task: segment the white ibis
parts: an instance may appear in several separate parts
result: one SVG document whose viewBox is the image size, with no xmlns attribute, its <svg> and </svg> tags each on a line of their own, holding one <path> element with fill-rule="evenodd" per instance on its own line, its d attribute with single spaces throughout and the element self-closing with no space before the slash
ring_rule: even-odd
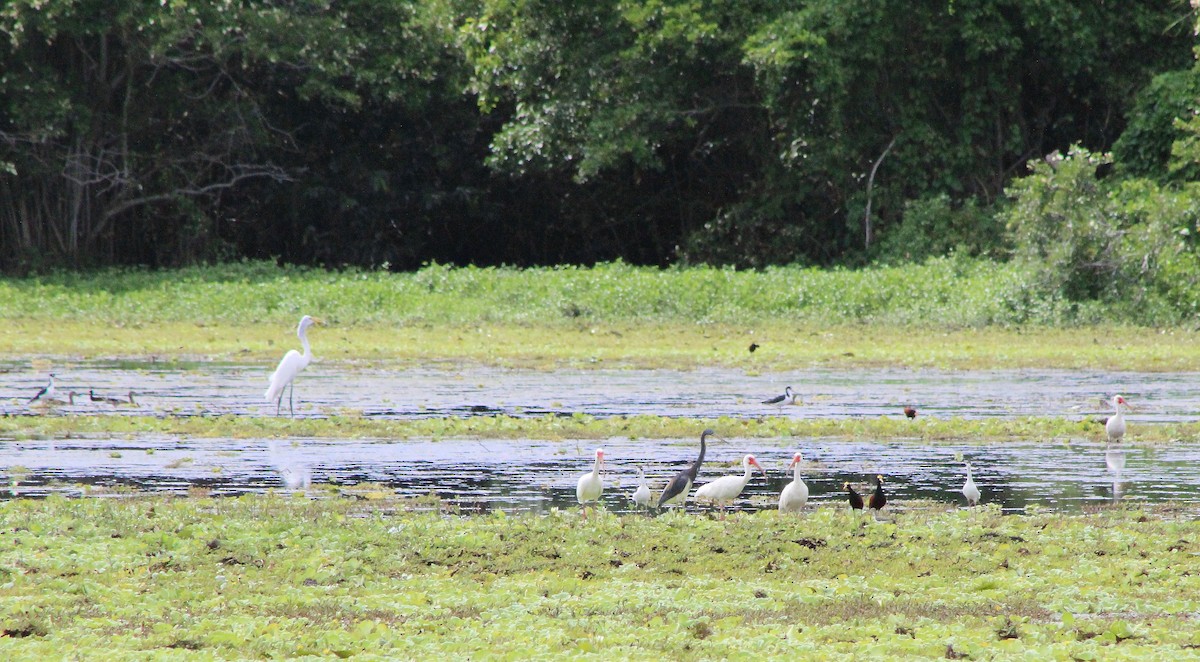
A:
<svg viewBox="0 0 1200 662">
<path fill-rule="evenodd" d="M 785 390 L 784 394 L 762 401 L 762 404 L 768 404 L 775 405 L 780 408 L 784 405 L 795 405 L 799 396 L 793 390 L 789 385 Z"/>
<path fill-rule="evenodd" d="M 971 463 L 965 463 L 967 474 L 966 481 L 961 491 L 966 499 L 969 507 L 977 506 L 981 493 L 973 479 L 972 474 L 972 470 Z"/>
<path fill-rule="evenodd" d="M 744 470 L 742 475 L 728 475 L 714 480 L 698 488 L 695 497 L 697 501 L 707 501 L 721 508 L 723 518 L 725 509 L 732 501 L 738 497 L 752 476 L 752 467 L 757 467 L 766 479 L 766 473 L 754 456 L 748 454 L 743 459 L 742 463 Z"/>
<path fill-rule="evenodd" d="M 800 476 L 802 457 L 798 451 L 788 466 L 789 470 L 794 468 L 793 481 L 784 487 L 781 493 L 779 501 L 779 511 L 788 513 L 795 512 L 801 512 L 806 504 L 809 494 L 809 489 Z"/>
<path fill-rule="evenodd" d="M 1107 419 L 1105 426 L 1109 442 L 1121 442 L 1126 432 L 1126 423 L 1122 411 L 1122 407 L 1130 408 L 1124 397 L 1118 394 L 1114 396 L 1112 401 L 1115 411 L 1114 415 Z"/>
<path fill-rule="evenodd" d="M 657 507 L 661 509 L 664 505 L 681 503 L 686 500 L 686 496 L 696 479 L 701 465 L 704 459 L 706 448 L 706 437 L 715 434 L 712 429 L 705 429 L 702 433 L 700 439 L 700 450 L 698 458 L 685 470 L 675 475 L 665 487 L 657 502 Z"/>
<path fill-rule="evenodd" d="M 593 470 L 580 476 L 577 485 L 576 495 L 578 501 L 581 505 L 584 519 L 587 515 L 587 504 L 599 500 L 603 490 L 603 484 L 601 476 L 604 454 L 603 449 L 596 449 Z"/>
<path fill-rule="evenodd" d="M 868 506 L 873 510 L 877 512 L 883 508 L 887 504 L 887 499 L 883 489 L 883 479 L 881 475 L 876 475 L 876 487 L 869 499 Z"/>
<path fill-rule="evenodd" d="M 289 413 L 294 416 L 293 400 L 294 390 L 294 378 L 312 361 L 312 354 L 309 342 L 306 336 L 307 329 L 317 321 L 313 318 L 305 314 L 301 319 L 298 326 L 297 335 L 301 342 L 303 350 L 303 354 L 290 349 L 281 360 L 275 371 L 270 378 L 270 383 L 264 395 L 267 402 L 276 402 L 277 406 L 276 416 L 279 414 L 284 389 L 290 386 L 289 395 Z"/>
<path fill-rule="evenodd" d="M 48 401 L 53 399 L 56 393 L 55 380 L 55 373 L 50 373 L 47 385 L 41 388 L 36 395 L 35 395 L 28 400 L 27 404 L 31 404 L 40 401 Z"/>
<path fill-rule="evenodd" d="M 843 487 L 848 493 L 848 499 L 850 506 L 853 510 L 862 510 L 864 506 L 863 500 L 860 494 L 855 491 L 852 485 L 848 482 L 844 482 Z"/>
<path fill-rule="evenodd" d="M 649 508 L 652 500 L 652 496 L 644 475 L 642 468 L 638 466 L 637 470 L 639 475 L 639 485 L 632 497 L 635 504 L 640 507 Z"/>
</svg>

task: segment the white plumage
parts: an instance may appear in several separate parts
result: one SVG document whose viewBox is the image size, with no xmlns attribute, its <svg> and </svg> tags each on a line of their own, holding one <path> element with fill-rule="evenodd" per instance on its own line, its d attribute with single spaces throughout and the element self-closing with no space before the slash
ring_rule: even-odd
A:
<svg viewBox="0 0 1200 662">
<path fill-rule="evenodd" d="M 746 455 L 743 460 L 744 475 L 733 475 L 721 477 L 698 488 L 695 495 L 696 501 L 707 501 L 724 509 L 730 503 L 738 497 L 750 479 L 752 474 L 751 466 L 756 467 L 763 473 L 765 479 L 766 474 L 753 455 Z"/>
<path fill-rule="evenodd" d="M 603 449 L 596 449 L 593 470 L 580 476 L 577 483 L 577 501 L 586 508 L 587 503 L 599 500 L 603 490 L 603 484 L 601 475 L 604 453 Z"/>
<path fill-rule="evenodd" d="M 966 481 L 962 489 L 962 492 L 967 501 L 968 505 L 972 507 L 977 505 L 981 495 L 980 491 L 973 479 L 972 474 L 972 468 L 970 462 L 966 463 L 967 477 Z"/>
<path fill-rule="evenodd" d="M 802 511 L 809 497 L 809 489 L 802 479 L 800 473 L 802 458 L 801 454 L 797 452 L 788 468 L 794 470 L 794 478 L 792 482 L 785 486 L 781 493 L 779 501 L 779 511 L 789 513 Z"/>
<path fill-rule="evenodd" d="M 293 401 L 294 389 L 294 379 L 312 361 L 312 354 L 310 345 L 306 335 L 307 329 L 316 322 L 312 317 L 306 315 L 301 318 L 296 332 L 302 344 L 303 354 L 294 350 L 289 350 L 281 360 L 271 377 L 269 385 L 264 394 L 265 399 L 269 402 L 277 402 L 277 416 L 280 409 L 284 389 L 291 386 L 289 393 L 289 413 L 294 415 Z"/>
<path fill-rule="evenodd" d="M 1110 442 L 1121 442 L 1126 432 L 1126 423 L 1121 408 L 1129 406 L 1121 395 L 1115 395 L 1112 402 L 1115 409 L 1114 415 L 1109 418 L 1106 423 L 1106 430 L 1108 438 Z"/>
<path fill-rule="evenodd" d="M 639 475 L 639 485 L 633 495 L 633 500 L 636 505 L 647 509 L 650 507 L 652 498 L 651 492 L 646 482 L 642 468 L 638 466 L 637 470 Z"/>
</svg>

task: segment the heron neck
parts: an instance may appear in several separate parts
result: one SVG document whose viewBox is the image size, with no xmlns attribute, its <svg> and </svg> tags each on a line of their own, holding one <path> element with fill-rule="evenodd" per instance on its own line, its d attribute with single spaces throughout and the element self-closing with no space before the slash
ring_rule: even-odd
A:
<svg viewBox="0 0 1200 662">
<path fill-rule="evenodd" d="M 705 435 L 701 435 L 701 447 L 699 455 L 697 459 L 689 469 L 689 474 L 694 479 L 698 474 L 699 469 L 704 459 L 706 450 L 706 442 Z"/>
<path fill-rule="evenodd" d="M 303 350 L 303 355 L 305 358 L 310 360 L 312 356 L 310 344 L 306 336 L 307 329 L 303 328 L 298 332 L 298 336 L 301 342 Z"/>
</svg>

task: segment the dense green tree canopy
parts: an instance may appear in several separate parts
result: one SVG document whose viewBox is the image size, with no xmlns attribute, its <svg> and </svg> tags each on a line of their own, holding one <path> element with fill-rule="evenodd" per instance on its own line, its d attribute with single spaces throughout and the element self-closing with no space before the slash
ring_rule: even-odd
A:
<svg viewBox="0 0 1200 662">
<path fill-rule="evenodd" d="M 250 255 L 310 263 L 413 266 L 427 261 L 524 264 L 612 260 L 659 264 L 686 260 L 754 266 L 785 262 L 846 263 L 881 255 L 924 255 L 969 238 L 1029 161 L 1076 144 L 1099 154 L 1117 145 L 1118 173 L 1187 181 L 1191 114 L 1196 108 L 1191 7 L 1180 0 L 1104 3 L 1075 0 L 820 0 L 728 3 L 711 0 L 607 0 L 578 4 L 543 0 L 312 0 L 192 3 L 151 0 L 10 0 L 0 11 L 0 270 L 115 263 L 161 265 Z M 922 228 L 953 228 L 954 237 L 922 252 L 879 237 L 921 237 Z M 997 242 L 992 223 L 977 241 Z"/>
</svg>

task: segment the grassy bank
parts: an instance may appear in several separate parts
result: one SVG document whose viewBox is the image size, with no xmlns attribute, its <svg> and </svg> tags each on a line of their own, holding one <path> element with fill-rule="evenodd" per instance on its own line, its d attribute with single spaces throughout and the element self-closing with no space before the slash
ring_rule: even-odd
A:
<svg viewBox="0 0 1200 662">
<path fill-rule="evenodd" d="M 526 270 L 430 267 L 414 273 L 332 272 L 249 263 L 163 272 L 116 271 L 0 281 L 0 356 L 18 359 L 39 356 L 87 359 L 111 357 L 198 358 L 204 360 L 271 361 L 296 343 L 292 330 L 301 313 L 317 315 L 327 323 L 312 332 L 315 355 L 326 360 L 386 360 L 406 363 L 442 360 L 536 367 L 575 365 L 687 368 L 707 364 L 770 370 L 824 366 L 904 365 L 949 368 L 1004 368 L 1045 367 L 1175 371 L 1200 369 L 1200 348 L 1195 331 L 1185 326 L 1151 329 L 1126 326 L 1099 307 L 1092 309 L 1038 298 L 1036 287 L 1013 265 L 948 258 L 923 264 L 852 271 L 775 268 L 753 272 L 705 268 L 658 270 L 611 264 L 594 267 Z"/>
<path fill-rule="evenodd" d="M 544 416 L 521 418 L 501 415 L 395 420 L 368 419 L 357 415 L 336 415 L 325 418 L 293 419 L 274 417 L 224 416 L 213 417 L 40 415 L 0 417 L 0 437 L 18 439 L 102 435 L 146 434 L 253 439 L 279 437 L 413 439 L 468 438 L 568 440 L 618 437 L 658 439 L 692 439 L 707 427 L 729 438 L 794 438 L 908 440 L 927 442 L 988 443 L 1011 441 L 1105 441 L 1104 426 L 1095 420 L 1040 417 L 974 419 L 920 417 L 912 421 L 897 417 L 838 419 L 803 419 L 782 417 L 695 419 L 644 415 L 602 418 L 579 414 L 570 417 Z M 1163 443 L 1200 440 L 1200 423 L 1175 423 L 1153 424 L 1139 422 L 1125 441 L 1133 443 Z"/>
<path fill-rule="evenodd" d="M 543 517 L 458 517 L 408 511 L 399 503 L 290 499 L 268 496 L 231 499 L 48 500 L 7 502 L 0 508 L 0 651 L 11 660 L 83 655 L 257 657 L 377 655 L 390 658 L 521 658 L 593 654 L 603 658 L 713 659 L 794 655 L 815 657 L 1028 655 L 1044 659 L 1183 658 L 1200 647 L 1193 616 L 1200 608 L 1194 525 L 1160 512 L 1117 510 L 1076 517 L 1042 514 L 1005 518 L 990 510 L 898 513 L 890 522 L 872 522 L 832 507 L 794 519 L 771 512 L 732 516 L 724 522 L 688 514 L 658 517 L 600 515 L 583 523 L 574 511 Z"/>
</svg>

